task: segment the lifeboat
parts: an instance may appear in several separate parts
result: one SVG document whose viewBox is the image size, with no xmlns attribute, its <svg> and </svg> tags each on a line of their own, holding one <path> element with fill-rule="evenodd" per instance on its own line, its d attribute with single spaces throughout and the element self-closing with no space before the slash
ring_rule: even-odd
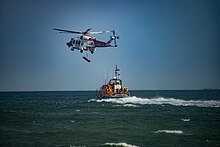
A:
<svg viewBox="0 0 220 147">
<path fill-rule="evenodd" d="M 108 83 L 103 84 L 99 90 L 97 90 L 96 94 L 99 99 L 110 98 L 123 98 L 128 97 L 130 96 L 130 92 L 129 92 L 128 88 L 122 86 L 122 81 L 119 76 L 120 76 L 119 71 L 121 70 L 117 68 L 117 64 L 116 66 L 115 71 L 115 76 L 111 79 L 110 79 Z"/>
</svg>

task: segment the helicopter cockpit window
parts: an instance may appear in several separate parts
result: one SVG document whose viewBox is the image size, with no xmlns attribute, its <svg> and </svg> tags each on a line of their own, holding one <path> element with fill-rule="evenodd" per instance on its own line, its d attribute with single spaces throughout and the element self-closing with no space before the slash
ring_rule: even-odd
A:
<svg viewBox="0 0 220 147">
<path fill-rule="evenodd" d="M 75 40 L 74 41 L 73 39 L 72 44 L 75 44 Z"/>
<path fill-rule="evenodd" d="M 78 40 L 76 40 L 76 45 L 79 45 L 80 41 Z"/>
</svg>

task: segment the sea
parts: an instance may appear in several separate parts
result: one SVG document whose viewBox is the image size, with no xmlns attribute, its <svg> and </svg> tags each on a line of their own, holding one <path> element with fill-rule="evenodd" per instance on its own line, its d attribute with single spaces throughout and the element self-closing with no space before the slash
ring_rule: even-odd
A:
<svg viewBox="0 0 220 147">
<path fill-rule="evenodd" d="M 164 146 L 169 147 L 174 146 L 187 147 L 192 146 L 199 147 L 206 146 L 211 147 L 220 146 L 220 90 L 139 90 L 135 91 L 131 91 L 131 97 L 116 99 L 97 99 L 95 91 L 75 91 L 23 92 L 0 92 L 0 147 L 8 147 L 42 146 L 69 147 L 152 147 Z"/>
</svg>

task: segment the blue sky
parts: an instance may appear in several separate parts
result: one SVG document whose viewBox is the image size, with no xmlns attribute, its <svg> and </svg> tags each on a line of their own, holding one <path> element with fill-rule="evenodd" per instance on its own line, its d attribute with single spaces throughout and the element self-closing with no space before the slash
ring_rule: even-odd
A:
<svg viewBox="0 0 220 147">
<path fill-rule="evenodd" d="M 172 89 L 189 89 L 220 88 L 220 44 L 220 2 L 217 0 L 150 0 L 130 1 L 122 0 L 104 1 L 100 0 L 88 1 L 84 1 L 66 0 L 62 1 L 50 0 L 39 0 L 35 1 L 21 0 L 4 0 L 0 2 L 0 17 L 1 21 L 0 25 L 1 29 L 0 39 L 0 91 L 39 90 L 94 90 L 103 84 L 105 76 L 105 69 L 109 74 L 116 64 L 121 68 L 122 78 L 126 87 L 130 89 L 153 89 L 157 90 Z M 73 30 L 84 30 L 91 27 L 93 31 L 110 30 L 115 29 L 120 37 L 117 48 L 104 48 L 98 49 L 93 55 L 89 55 L 93 62 L 87 63 L 82 58 L 82 54 L 77 51 L 72 52 L 67 48 L 66 42 L 76 35 L 68 34 L 60 34 L 52 30 L 54 27 Z M 94 35 L 97 39 L 107 41 L 110 34 Z"/>
</svg>

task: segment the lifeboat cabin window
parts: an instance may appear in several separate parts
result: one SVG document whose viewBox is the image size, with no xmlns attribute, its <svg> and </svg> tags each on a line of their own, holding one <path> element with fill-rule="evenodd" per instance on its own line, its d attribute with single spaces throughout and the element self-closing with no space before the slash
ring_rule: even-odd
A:
<svg viewBox="0 0 220 147">
<path fill-rule="evenodd" d="M 119 79 L 112 79 L 111 81 L 110 79 L 110 84 L 118 83 L 118 84 L 122 85 L 122 81 Z"/>
</svg>

